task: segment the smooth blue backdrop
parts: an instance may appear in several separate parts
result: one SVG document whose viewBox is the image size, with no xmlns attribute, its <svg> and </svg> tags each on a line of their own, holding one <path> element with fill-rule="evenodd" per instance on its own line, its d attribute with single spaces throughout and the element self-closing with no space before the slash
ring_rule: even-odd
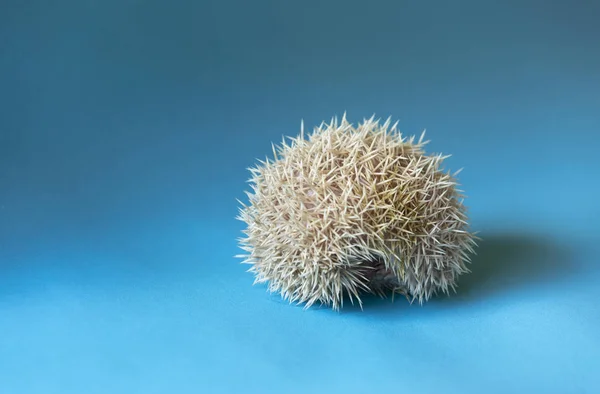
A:
<svg viewBox="0 0 600 394">
<path fill-rule="evenodd" d="M 600 389 L 599 184 L 600 108 L 600 5 L 593 1 L 263 1 L 3 0 L 0 5 L 0 394 L 205 393 L 598 393 Z M 420 306 L 368 298 L 364 312 L 352 307 L 337 313 L 321 307 L 305 311 L 265 292 L 233 257 L 243 224 L 234 220 L 250 166 L 270 152 L 271 142 L 299 132 L 301 118 L 309 128 L 346 111 L 353 122 L 375 115 L 397 119 L 406 135 L 428 130 L 431 152 L 453 153 L 448 168 L 465 168 L 460 178 L 467 195 L 474 229 L 484 238 L 469 276 L 463 278 L 458 294 Z"/>
</svg>

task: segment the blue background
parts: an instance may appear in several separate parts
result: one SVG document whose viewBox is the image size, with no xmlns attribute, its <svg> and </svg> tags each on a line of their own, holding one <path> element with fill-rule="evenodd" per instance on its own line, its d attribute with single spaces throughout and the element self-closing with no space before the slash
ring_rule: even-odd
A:
<svg viewBox="0 0 600 394">
<path fill-rule="evenodd" d="M 597 393 L 600 388 L 599 186 L 600 110 L 600 5 L 592 1 L 261 1 L 2 0 L 0 10 L 0 393 L 354 393 L 401 392 L 424 393 Z M 243 224 L 234 219 L 251 164 L 269 154 L 271 142 L 297 133 L 303 118 L 308 129 L 345 111 L 353 122 L 372 115 L 397 118 L 405 135 L 428 130 L 429 151 L 454 154 L 447 164 L 452 169 L 465 168 L 460 177 L 474 227 L 483 238 L 469 276 L 462 277 L 458 294 L 420 306 L 369 298 L 363 310 L 349 308 L 337 313 L 321 307 L 303 311 L 256 285 L 235 256 Z"/>
</svg>

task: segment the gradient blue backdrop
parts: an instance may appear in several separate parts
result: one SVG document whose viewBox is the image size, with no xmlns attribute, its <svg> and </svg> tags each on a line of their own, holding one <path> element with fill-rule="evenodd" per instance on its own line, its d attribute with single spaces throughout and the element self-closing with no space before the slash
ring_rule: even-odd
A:
<svg viewBox="0 0 600 394">
<path fill-rule="evenodd" d="M 599 187 L 600 108 L 600 5 L 593 1 L 261 1 L 2 0 L 0 8 L 0 394 L 139 393 L 600 393 Z M 463 278 L 458 294 L 422 306 L 369 299 L 364 312 L 352 308 L 336 313 L 322 307 L 306 311 L 267 294 L 233 257 L 243 224 L 234 220 L 250 166 L 270 152 L 270 142 L 299 132 L 301 118 L 309 128 L 346 111 L 353 122 L 372 115 L 395 117 L 406 135 L 428 130 L 431 152 L 452 153 L 448 168 L 465 167 L 460 179 L 467 194 L 473 226 L 484 237 L 470 275 Z"/>
</svg>

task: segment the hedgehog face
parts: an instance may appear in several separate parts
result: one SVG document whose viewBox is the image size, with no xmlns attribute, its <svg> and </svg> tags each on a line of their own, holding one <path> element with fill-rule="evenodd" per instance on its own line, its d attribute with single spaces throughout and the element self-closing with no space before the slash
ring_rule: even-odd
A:
<svg viewBox="0 0 600 394">
<path fill-rule="evenodd" d="M 400 292 L 422 302 L 440 290 L 447 293 L 455 284 L 458 276 L 467 271 L 466 264 L 475 244 L 473 235 L 469 233 L 465 208 L 454 177 L 440 169 L 444 156 L 425 156 L 423 140 L 405 139 L 389 121 L 382 124 L 372 118 L 355 127 L 344 117 L 340 123 L 334 120 L 328 125 L 320 125 L 306 140 L 303 134 L 274 149 L 275 160 L 268 160 L 251 169 L 252 174 L 248 205 L 243 205 L 238 218 L 247 224 L 246 237 L 240 240 L 241 247 L 248 253 L 241 256 L 251 267 L 258 283 L 267 282 L 270 291 L 279 292 L 285 299 L 310 306 L 317 301 L 337 309 L 341 306 L 345 295 L 360 302 L 361 293 L 374 293 L 382 295 L 390 291 Z"/>
</svg>

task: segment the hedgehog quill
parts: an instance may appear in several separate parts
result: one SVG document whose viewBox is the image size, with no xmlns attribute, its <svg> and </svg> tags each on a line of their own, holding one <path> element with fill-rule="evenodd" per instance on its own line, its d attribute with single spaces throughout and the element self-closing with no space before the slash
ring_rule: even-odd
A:
<svg viewBox="0 0 600 394">
<path fill-rule="evenodd" d="M 362 305 L 361 296 L 368 293 L 382 296 L 399 293 L 422 304 L 440 291 L 446 294 L 455 289 L 459 275 L 469 272 L 467 265 L 476 245 L 476 235 L 470 231 L 464 197 L 458 189 L 457 173 L 444 172 L 442 165 L 447 156 L 426 154 L 424 136 L 405 138 L 389 118 L 383 123 L 373 117 L 354 126 L 344 115 L 339 122 L 336 118 L 317 127 L 305 138 L 303 124 L 299 136 L 285 140 L 278 146 L 273 145 L 273 159 L 268 158 L 249 170 L 251 174 L 248 203 L 241 203 L 238 219 L 248 225 L 238 243 L 245 253 L 237 256 L 252 267 L 248 270 L 255 275 L 255 283 L 267 283 L 269 291 L 278 293 L 292 303 L 304 304 L 306 308 L 318 303 L 330 306 L 337 311 L 342 306 L 345 298 Z"/>
</svg>

